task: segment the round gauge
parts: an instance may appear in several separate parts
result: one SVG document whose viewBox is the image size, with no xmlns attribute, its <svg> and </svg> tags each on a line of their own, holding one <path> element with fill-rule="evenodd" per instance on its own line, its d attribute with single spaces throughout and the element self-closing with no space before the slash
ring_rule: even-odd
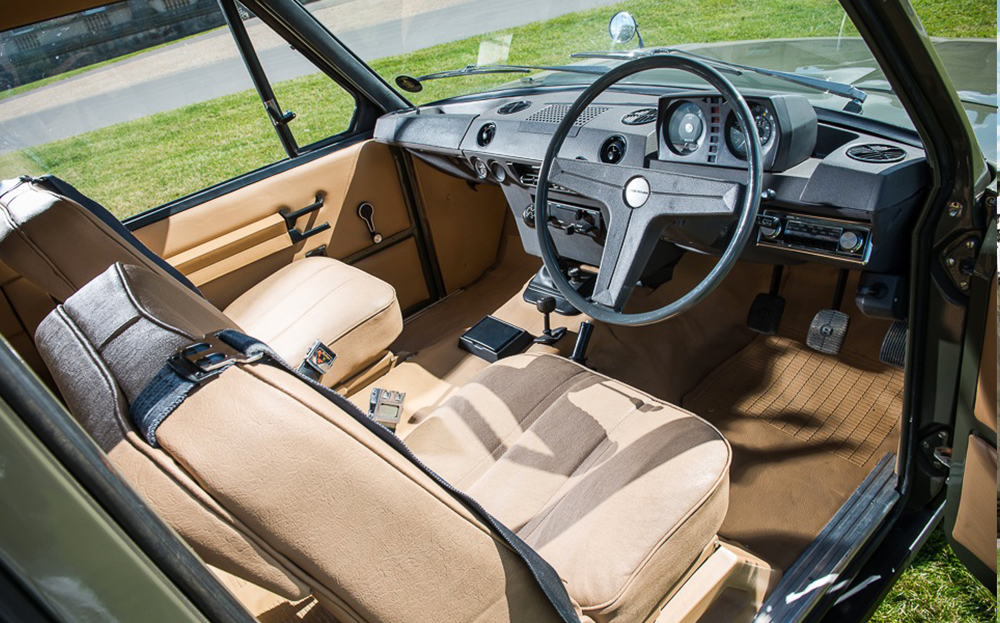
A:
<svg viewBox="0 0 1000 623">
<path fill-rule="evenodd" d="M 707 126 L 704 113 L 701 108 L 692 102 L 685 101 L 675 105 L 669 114 L 666 126 L 666 141 L 671 150 L 680 155 L 688 155 L 698 150 L 704 139 Z"/>
<path fill-rule="evenodd" d="M 730 151 L 740 159 L 745 159 L 747 154 L 746 145 L 746 138 L 743 132 L 741 124 L 736 117 L 735 113 L 730 112 L 726 124 L 725 136 Z M 774 132 L 775 125 L 772 115 L 768 109 L 759 103 L 750 103 L 749 107 L 757 129 L 761 146 L 766 146 L 770 141 Z"/>
<path fill-rule="evenodd" d="M 489 169 L 486 163 L 479 158 L 473 157 L 472 160 L 473 167 L 477 178 L 485 180 L 489 174 Z"/>
</svg>

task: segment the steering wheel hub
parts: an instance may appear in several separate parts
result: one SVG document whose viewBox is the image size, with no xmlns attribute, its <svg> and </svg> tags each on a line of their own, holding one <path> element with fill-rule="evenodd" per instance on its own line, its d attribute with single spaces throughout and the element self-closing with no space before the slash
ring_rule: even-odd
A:
<svg viewBox="0 0 1000 623">
<path fill-rule="evenodd" d="M 625 185 L 624 190 L 624 201 L 627 206 L 634 209 L 642 207 L 648 201 L 650 194 L 650 185 L 648 180 L 642 175 L 633 176 Z"/>
</svg>

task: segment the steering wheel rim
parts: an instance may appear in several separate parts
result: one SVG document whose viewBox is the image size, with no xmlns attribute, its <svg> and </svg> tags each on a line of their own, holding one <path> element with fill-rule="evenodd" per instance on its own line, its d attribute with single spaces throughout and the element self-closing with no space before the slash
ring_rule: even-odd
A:
<svg viewBox="0 0 1000 623">
<path fill-rule="evenodd" d="M 596 320 L 610 324 L 640 326 L 663 321 L 688 311 L 713 292 L 734 266 L 752 233 L 760 204 L 763 169 L 762 151 L 752 114 L 745 100 L 728 79 L 710 66 L 695 59 L 672 55 L 654 55 L 629 61 L 603 74 L 582 92 L 566 113 L 552 136 L 539 171 L 535 200 L 535 227 L 543 262 L 558 290 L 577 309 Z M 614 84 L 629 76 L 652 69 L 682 69 L 705 80 L 727 100 L 741 125 L 746 139 L 748 180 L 743 188 L 742 207 L 734 233 L 718 262 L 702 281 L 681 297 L 661 308 L 641 313 L 625 313 L 611 306 L 589 301 L 573 288 L 559 266 L 557 253 L 548 226 L 548 186 L 554 163 L 560 160 L 564 163 L 572 162 L 556 158 L 572 126 L 588 105 Z M 612 242 L 610 232 L 617 214 L 604 201 L 596 199 L 608 208 L 609 234 L 606 246 Z M 578 161 L 572 168 L 603 166 L 620 167 L 616 165 Z M 624 198 L 634 176 L 618 191 Z M 647 194 L 656 192 L 646 180 Z M 639 214 L 644 204 L 640 204 L 631 214 Z M 695 214 L 684 212 L 676 215 L 683 217 Z M 664 215 L 654 215 L 648 219 L 659 219 Z M 654 170 L 643 167 L 639 171 L 650 172 Z M 625 267 L 626 277 L 632 267 Z M 627 241 L 621 237 L 621 246 Z"/>
</svg>

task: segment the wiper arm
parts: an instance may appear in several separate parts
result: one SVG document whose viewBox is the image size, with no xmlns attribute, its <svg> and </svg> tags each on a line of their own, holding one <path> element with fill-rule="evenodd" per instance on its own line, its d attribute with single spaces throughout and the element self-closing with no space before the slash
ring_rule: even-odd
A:
<svg viewBox="0 0 1000 623">
<path fill-rule="evenodd" d="M 599 66 L 589 65 L 490 65 L 483 66 L 474 65 L 469 65 L 460 69 L 436 72 L 417 77 L 406 75 L 400 75 L 395 78 L 395 83 L 403 90 L 414 93 L 419 92 L 423 89 L 422 82 L 437 79 L 486 74 L 511 73 L 530 73 L 536 71 L 552 71 L 598 75 L 606 73 L 607 68 Z"/>
<path fill-rule="evenodd" d="M 784 71 L 762 68 L 716 59 L 676 48 L 665 48 L 661 47 L 647 50 L 635 50 L 627 52 L 589 52 L 572 54 L 572 57 L 587 58 L 631 59 L 661 54 L 675 54 L 697 59 L 718 68 L 724 68 L 738 72 L 746 71 L 780 79 L 802 86 L 829 93 L 851 100 L 844 109 L 850 112 L 861 112 L 861 106 L 868 96 L 866 92 L 852 85 Z"/>
</svg>

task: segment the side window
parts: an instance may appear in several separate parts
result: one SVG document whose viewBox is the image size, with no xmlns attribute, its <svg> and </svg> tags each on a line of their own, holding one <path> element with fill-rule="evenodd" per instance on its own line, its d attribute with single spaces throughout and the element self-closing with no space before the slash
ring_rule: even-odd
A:
<svg viewBox="0 0 1000 623">
<path fill-rule="evenodd" d="M 306 149 L 318 142 L 349 130 L 356 110 L 356 101 L 353 96 L 301 55 L 244 7 L 239 4 L 239 12 L 248 36 L 282 111 L 294 113 L 295 118 L 288 123 L 288 127 L 298 146 Z"/>
<path fill-rule="evenodd" d="M 0 180 L 23 175 L 53 174 L 66 180 L 124 219 L 289 157 L 263 107 L 253 81 L 216 0 L 128 0 L 0 33 Z M 290 126 L 304 146 L 348 128 L 355 100 L 325 75 L 314 75 L 316 70 L 252 15 L 247 23 L 267 45 L 261 50 L 262 63 L 275 65 L 274 86 L 283 110 L 293 110 L 299 116 Z M 335 104 L 324 109 L 326 94 L 315 85 L 322 79 Z M 294 63 L 275 54 L 294 55 Z"/>
</svg>

